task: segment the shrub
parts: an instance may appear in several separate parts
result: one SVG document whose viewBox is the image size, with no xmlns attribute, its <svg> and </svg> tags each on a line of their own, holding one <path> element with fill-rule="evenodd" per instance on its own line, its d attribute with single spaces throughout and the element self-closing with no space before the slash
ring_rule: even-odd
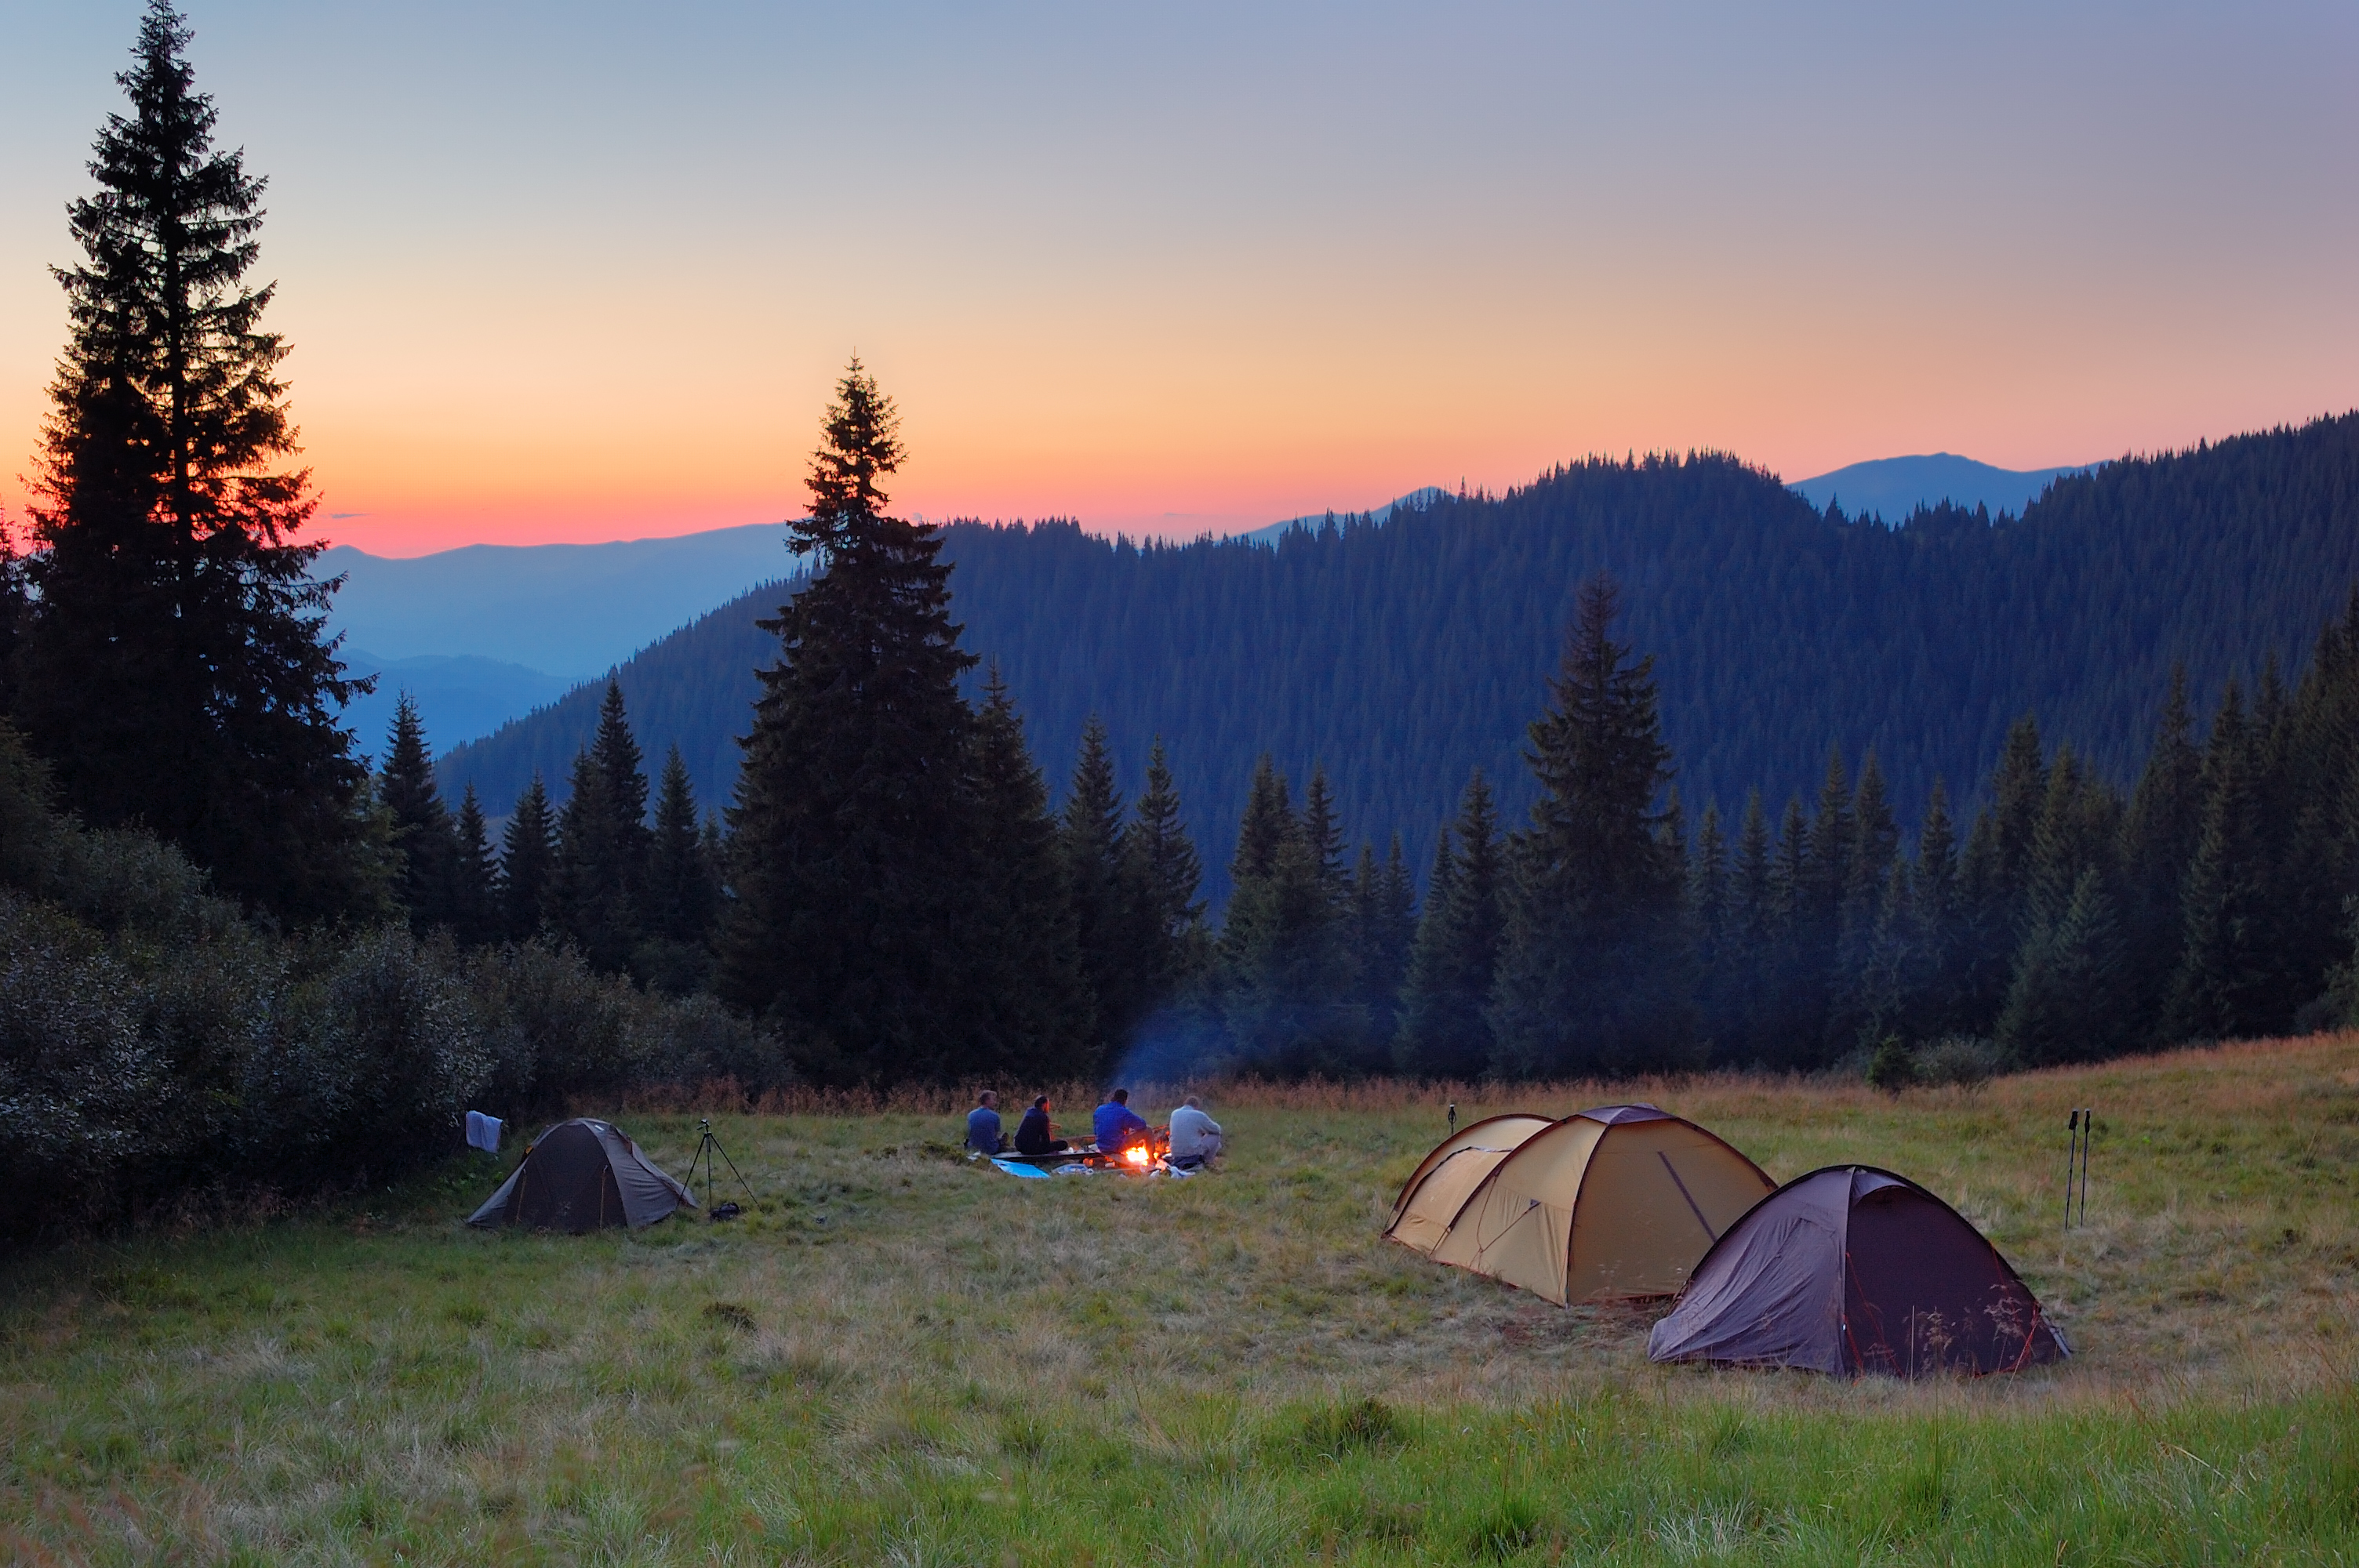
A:
<svg viewBox="0 0 2359 1568">
<path fill-rule="evenodd" d="M 1994 1042 L 1975 1036 L 1950 1035 L 1924 1044 L 1914 1053 L 1913 1067 L 1917 1082 L 1930 1085 L 1971 1086 L 1980 1084 L 2007 1069 L 2006 1054 Z"/>
<path fill-rule="evenodd" d="M 1865 1079 L 1873 1087 L 1897 1092 L 1915 1083 L 1918 1076 L 1915 1061 L 1908 1048 L 1897 1036 L 1886 1036 L 1876 1047 L 1865 1070 Z"/>
<path fill-rule="evenodd" d="M 462 956 L 440 935 L 421 941 L 397 924 L 286 940 L 244 919 L 177 850 L 138 833 L 89 833 L 49 807 L 46 776 L 0 725 L 0 1234 L 126 1217 L 259 1184 L 299 1190 L 377 1180 L 457 1146 L 463 1111 L 475 1104 L 518 1116 L 648 1084 L 730 1079 L 758 1094 L 788 1081 L 777 1041 L 701 995 L 671 1000 L 591 972 L 573 951 L 534 942 Z"/>
</svg>

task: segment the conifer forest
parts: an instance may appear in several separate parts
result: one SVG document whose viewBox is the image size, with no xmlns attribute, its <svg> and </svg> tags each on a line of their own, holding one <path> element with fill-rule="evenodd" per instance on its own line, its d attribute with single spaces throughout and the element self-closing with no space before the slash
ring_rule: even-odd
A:
<svg viewBox="0 0 2359 1568">
<path fill-rule="evenodd" d="M 1504 496 L 1461 495 L 1252 544 L 1134 546 L 1064 524 L 939 526 L 897 516 L 890 492 L 905 453 L 894 399 L 855 358 L 824 412 L 781 585 L 688 629 L 598 687 L 440 762 L 409 703 L 385 737 L 352 735 L 318 533 L 261 256 L 263 179 L 219 146 L 175 11 L 153 5 L 71 222 L 70 325 L 25 517 L 0 580 L 0 1229 L 56 1222 L 21 1195 L 75 1190 L 99 1219 L 258 1183 L 288 1188 L 421 1157 L 469 1106 L 521 1117 L 645 1084 L 1041 1084 L 1128 1076 L 1549 1079 L 1723 1068 L 1842 1073 L 1895 1086 L 2359 1021 L 2359 414 L 2117 464 L 2059 482 L 2020 518 L 1937 509 L 1892 524 L 1816 511 L 1768 475 L 1715 453 L 1572 464 Z"/>
</svg>

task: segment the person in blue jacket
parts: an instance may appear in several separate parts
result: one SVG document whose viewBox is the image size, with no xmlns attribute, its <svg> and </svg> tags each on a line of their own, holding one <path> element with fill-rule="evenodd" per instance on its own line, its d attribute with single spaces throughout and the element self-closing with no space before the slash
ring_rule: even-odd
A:
<svg viewBox="0 0 2359 1568">
<path fill-rule="evenodd" d="M 1145 1137 L 1150 1130 L 1148 1124 L 1127 1108 L 1128 1093 L 1127 1088 L 1115 1088 L 1107 1103 L 1098 1106 L 1093 1113 L 1093 1127 L 1098 1151 L 1106 1153 L 1116 1153 Z"/>
<path fill-rule="evenodd" d="M 979 1095 L 978 1105 L 967 1117 L 965 1143 L 968 1148 L 985 1155 L 995 1155 L 1006 1148 L 1000 1118 L 995 1108 L 995 1091 L 984 1090 Z"/>
</svg>

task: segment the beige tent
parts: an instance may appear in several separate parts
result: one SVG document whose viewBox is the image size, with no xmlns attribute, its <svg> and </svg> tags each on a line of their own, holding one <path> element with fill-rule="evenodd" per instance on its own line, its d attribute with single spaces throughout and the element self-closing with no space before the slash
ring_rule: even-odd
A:
<svg viewBox="0 0 2359 1568">
<path fill-rule="evenodd" d="M 1428 1157 L 1405 1188 L 1386 1236 L 1433 1258 L 1531 1291 L 1558 1304 L 1672 1294 L 1680 1290 L 1706 1249 L 1776 1184 L 1745 1155 L 1698 1126 L 1647 1105 L 1600 1107 L 1552 1122 L 1535 1117 L 1500 1117 L 1468 1126 Z"/>
<path fill-rule="evenodd" d="M 1507 1114 L 1477 1120 L 1460 1130 L 1429 1154 L 1406 1183 L 1385 1235 L 1429 1256 L 1443 1238 L 1465 1200 L 1496 1165 L 1528 1138 L 1554 1124 L 1549 1118 L 1525 1114 Z"/>
</svg>

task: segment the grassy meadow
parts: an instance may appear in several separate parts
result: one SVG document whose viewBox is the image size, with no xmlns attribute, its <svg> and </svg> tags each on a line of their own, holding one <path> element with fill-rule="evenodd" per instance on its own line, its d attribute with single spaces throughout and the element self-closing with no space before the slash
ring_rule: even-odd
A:
<svg viewBox="0 0 2359 1568">
<path fill-rule="evenodd" d="M 2232 1046 L 1889 1097 L 1863 1087 L 1740 1077 L 1461 1096 L 1461 1116 L 1649 1098 L 1726 1135 L 1781 1180 L 1839 1159 L 1881 1163 L 1924 1181 L 1997 1240 L 2079 1350 L 2065 1365 L 2015 1377 L 1914 1384 L 1650 1366 L 1643 1344 L 1659 1307 L 1560 1310 L 1381 1241 L 1397 1185 L 1443 1130 L 1442 1096 L 1386 1086 L 1214 1092 L 1233 1147 L 1223 1170 L 1185 1183 L 1111 1176 L 1021 1182 L 961 1160 L 950 1099 L 714 1119 L 758 1196 L 745 1219 L 582 1238 L 473 1233 L 460 1223 L 500 1173 L 476 1155 L 340 1206 L 206 1230 L 17 1253 L 0 1272 L 0 1552 L 16 1563 L 2359 1563 L 2359 1034 Z M 2067 1108 L 2099 1112 L 2086 1228 L 2060 1228 Z M 617 1119 L 676 1173 L 694 1145 L 694 1115 L 645 1108 Z"/>
</svg>

